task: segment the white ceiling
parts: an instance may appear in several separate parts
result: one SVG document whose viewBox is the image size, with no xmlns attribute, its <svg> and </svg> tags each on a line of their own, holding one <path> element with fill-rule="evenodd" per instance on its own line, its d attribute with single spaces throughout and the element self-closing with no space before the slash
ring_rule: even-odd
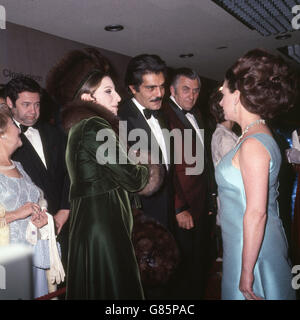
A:
<svg viewBox="0 0 300 320">
<path fill-rule="evenodd" d="M 7 21 L 21 25 L 79 42 L 132 56 L 143 53 L 159 54 L 171 67 L 187 66 L 194 68 L 198 71 L 200 75 L 212 79 L 221 80 L 227 68 L 240 56 L 248 50 L 258 47 L 262 47 L 275 52 L 276 48 L 291 44 L 300 44 L 300 31 L 291 32 L 292 37 L 287 40 L 275 41 L 275 36 L 263 37 L 257 31 L 249 29 L 210 0 L 52 0 L 0 0 L 0 4 L 5 7 Z M 120 32 L 108 32 L 103 29 L 107 24 L 122 24 L 125 29 Z M 178 58 L 180 54 L 193 53 L 194 57 L 187 59 Z M 227 49 L 217 50 L 219 46 L 227 46 Z"/>
</svg>

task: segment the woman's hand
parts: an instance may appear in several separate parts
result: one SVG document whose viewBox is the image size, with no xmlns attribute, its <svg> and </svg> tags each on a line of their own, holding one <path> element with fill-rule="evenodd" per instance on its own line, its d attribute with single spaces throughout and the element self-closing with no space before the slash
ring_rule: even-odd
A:
<svg viewBox="0 0 300 320">
<path fill-rule="evenodd" d="M 47 224 L 48 222 L 48 218 L 46 213 L 46 209 L 45 209 L 41 211 L 32 215 L 31 221 L 37 228 L 41 228 Z"/>
<path fill-rule="evenodd" d="M 289 163 L 298 164 L 300 164 L 300 150 L 299 150 L 295 148 L 289 148 L 291 149 L 286 149 L 286 156 Z"/>
<path fill-rule="evenodd" d="M 265 300 L 261 297 L 259 297 L 255 295 L 252 288 L 253 286 L 254 279 L 253 272 L 242 271 L 240 280 L 239 289 L 242 293 L 244 296 L 246 300 Z"/>
<path fill-rule="evenodd" d="M 31 215 L 37 214 L 41 211 L 40 206 L 35 203 L 29 202 L 28 202 L 24 204 L 24 205 L 17 209 L 6 213 L 6 222 L 9 223 L 10 223 L 17 220 L 24 219 Z"/>
<path fill-rule="evenodd" d="M 14 212 L 16 213 L 18 219 L 23 219 L 31 215 L 37 214 L 39 213 L 41 209 L 40 208 L 36 203 L 29 202 L 26 203 Z"/>
</svg>

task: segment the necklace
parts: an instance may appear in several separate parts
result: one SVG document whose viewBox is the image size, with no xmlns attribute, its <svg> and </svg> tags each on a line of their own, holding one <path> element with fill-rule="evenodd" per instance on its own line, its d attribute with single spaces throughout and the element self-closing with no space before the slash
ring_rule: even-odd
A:
<svg viewBox="0 0 300 320">
<path fill-rule="evenodd" d="M 8 166 L 0 166 L 0 170 L 11 170 L 15 168 L 16 167 L 14 163 L 12 165 Z"/>
<path fill-rule="evenodd" d="M 246 126 L 241 135 L 238 139 L 236 143 L 236 145 L 239 143 L 244 136 L 249 130 L 252 127 L 259 124 L 265 124 L 265 120 L 261 119 L 258 119 L 252 122 L 248 125 Z"/>
</svg>

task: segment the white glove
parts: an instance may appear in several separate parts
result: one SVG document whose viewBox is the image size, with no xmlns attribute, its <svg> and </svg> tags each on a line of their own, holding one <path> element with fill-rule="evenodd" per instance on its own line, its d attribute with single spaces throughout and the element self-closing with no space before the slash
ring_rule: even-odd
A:
<svg viewBox="0 0 300 320">
<path fill-rule="evenodd" d="M 286 150 L 286 154 L 288 161 L 288 162 L 296 164 L 300 164 L 300 150 L 299 150 L 295 148 L 291 148 Z"/>
<path fill-rule="evenodd" d="M 47 213 L 48 218 L 49 230 L 49 240 L 50 262 L 50 270 L 49 274 L 50 276 L 50 280 L 52 284 L 56 283 L 59 284 L 64 281 L 65 275 L 64 269 L 58 252 L 56 240 L 54 228 L 54 222 L 53 217 L 49 214 Z"/>
</svg>

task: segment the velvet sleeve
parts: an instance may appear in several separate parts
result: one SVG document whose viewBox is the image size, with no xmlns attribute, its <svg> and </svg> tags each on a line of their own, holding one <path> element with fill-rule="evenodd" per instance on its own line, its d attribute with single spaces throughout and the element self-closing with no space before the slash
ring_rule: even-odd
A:
<svg viewBox="0 0 300 320">
<path fill-rule="evenodd" d="M 111 179 L 123 188 L 129 192 L 138 192 L 144 188 L 148 181 L 148 175 L 149 175 L 147 166 L 143 165 L 136 165 L 131 162 L 128 157 L 126 148 L 121 145 L 118 137 L 107 121 L 101 118 L 95 117 L 88 120 L 83 132 L 82 142 L 87 153 L 107 172 L 109 178 Z"/>
</svg>

